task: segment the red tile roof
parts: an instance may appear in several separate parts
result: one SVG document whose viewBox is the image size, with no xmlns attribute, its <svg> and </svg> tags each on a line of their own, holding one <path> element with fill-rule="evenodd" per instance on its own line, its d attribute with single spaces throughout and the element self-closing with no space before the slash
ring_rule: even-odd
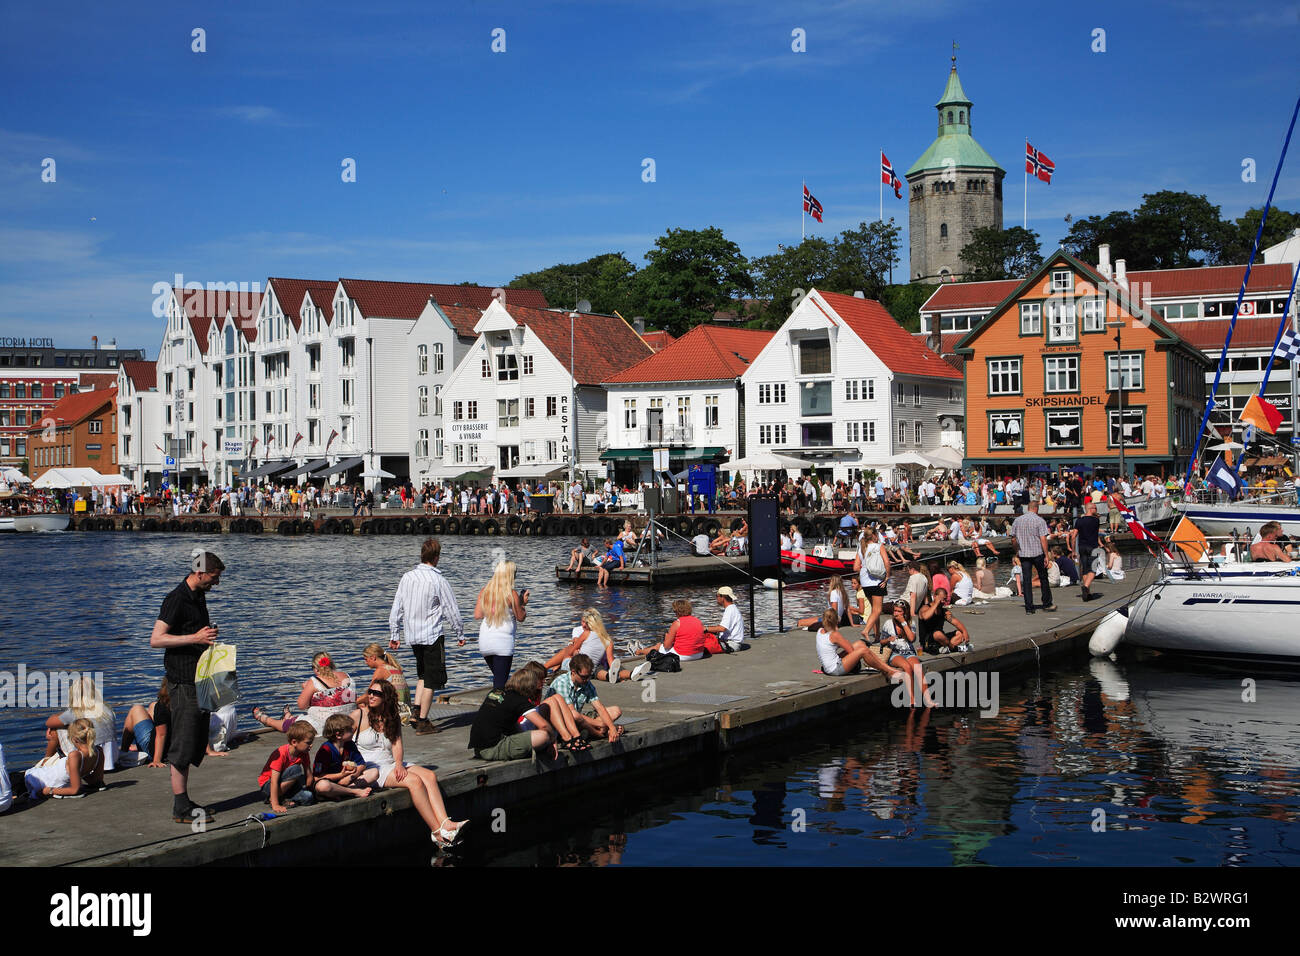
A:
<svg viewBox="0 0 1300 956">
<path fill-rule="evenodd" d="M 956 380 L 962 379 L 962 374 L 906 331 L 878 301 L 841 294 L 815 290 L 848 326 L 890 370 L 898 374 Z"/>
<path fill-rule="evenodd" d="M 626 321 L 616 316 L 583 313 L 573 323 L 573 342 L 574 376 L 580 385 L 598 385 L 651 355 L 651 349 Z M 533 331 L 552 354 L 567 367 L 570 354 L 570 312 L 525 308 L 509 302 L 505 307 L 512 318 Z"/>
<path fill-rule="evenodd" d="M 485 287 L 353 279 L 340 279 L 347 295 L 357 303 L 363 316 L 414 319 L 419 317 L 431 297 L 439 306 L 468 306 L 484 310 L 493 300 L 493 289 Z M 505 291 L 508 304 L 543 309 L 547 308 L 546 298 L 539 290 L 511 289 Z"/>
<path fill-rule="evenodd" d="M 649 331 L 642 335 L 643 340 L 653 349 L 657 352 L 664 349 L 676 340 L 672 334 L 666 331 Z"/>
<path fill-rule="evenodd" d="M 303 298 L 307 292 L 312 292 L 312 302 L 324 311 L 327 306 L 332 318 L 332 308 L 333 294 L 337 283 L 333 281 L 280 278 L 273 277 L 268 279 L 268 285 L 274 290 L 277 300 L 296 331 L 300 328 L 301 322 L 300 315 Z"/>
<path fill-rule="evenodd" d="M 966 333 L 962 332 L 941 333 L 940 355 L 943 359 L 959 371 L 963 368 L 964 358 L 956 353 L 957 346 Z M 925 333 L 911 333 L 913 338 L 928 348 L 929 335 Z"/>
<path fill-rule="evenodd" d="M 1190 344 L 1205 351 L 1212 358 L 1216 358 L 1221 350 L 1227 335 L 1230 318 L 1167 322 L 1169 327 Z M 1232 349 L 1245 348 L 1273 348 L 1279 322 L 1279 317 L 1256 317 L 1252 318 L 1239 318 L 1234 330 L 1231 345 Z"/>
<path fill-rule="evenodd" d="M 223 327 L 228 312 L 232 314 L 241 333 L 250 343 L 256 339 L 256 318 L 260 309 L 263 293 L 246 291 L 209 291 L 197 289 L 173 289 L 175 294 L 191 325 L 201 354 L 206 355 L 208 334 L 213 321 L 217 322 L 219 328 Z"/>
<path fill-rule="evenodd" d="M 333 296 L 335 285 L 331 284 L 327 292 L 319 293 L 315 292 L 310 289 L 306 291 L 305 296 L 310 298 L 313 304 L 322 311 L 324 320 L 327 325 L 331 324 L 334 316 L 333 305 Z"/>
<path fill-rule="evenodd" d="M 774 335 L 772 331 L 721 327 L 710 325 L 698 325 L 666 347 L 607 380 L 605 384 L 621 384 L 726 380 L 739 377 Z"/>
<path fill-rule="evenodd" d="M 1146 298 L 1158 299 L 1179 296 L 1232 295 L 1239 291 L 1245 269 L 1243 265 L 1163 270 L 1135 271 L 1127 274 L 1130 289 L 1141 297 L 1140 305 L 1146 305 Z M 1020 283 L 1017 279 L 987 282 L 951 283 L 940 286 L 920 309 L 925 312 L 956 311 L 966 309 L 991 309 L 1010 295 Z M 1271 264 L 1258 263 L 1252 268 L 1248 292 L 1259 293 L 1274 291 L 1284 293 L 1289 290 L 1292 276 L 1291 266 L 1285 263 Z"/>
<path fill-rule="evenodd" d="M 124 360 L 121 365 L 122 369 L 137 390 L 146 391 L 157 387 L 156 361 Z"/>
<path fill-rule="evenodd" d="M 438 306 L 449 320 L 458 336 L 476 338 L 474 328 L 482 316 L 482 310 L 467 306 L 443 305 Z"/>
<path fill-rule="evenodd" d="M 78 387 L 83 390 L 102 390 L 116 387 L 118 379 L 117 373 L 96 373 L 82 372 L 79 377 Z"/>
<path fill-rule="evenodd" d="M 91 416 L 106 405 L 112 408 L 115 404 L 117 393 L 116 388 L 106 389 L 96 389 L 92 391 L 69 394 L 44 414 L 45 417 L 53 418 L 58 425 L 75 425 Z M 32 427 L 37 430 L 41 427 L 41 423 L 34 423 Z"/>
</svg>

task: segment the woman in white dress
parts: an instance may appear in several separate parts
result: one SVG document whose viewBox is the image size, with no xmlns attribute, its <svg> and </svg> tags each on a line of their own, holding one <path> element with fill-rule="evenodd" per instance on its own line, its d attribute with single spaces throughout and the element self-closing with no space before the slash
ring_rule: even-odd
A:
<svg viewBox="0 0 1300 956">
<path fill-rule="evenodd" d="M 1113 541 L 1108 539 L 1104 545 L 1106 553 L 1106 563 L 1105 574 L 1111 581 L 1119 581 L 1124 580 L 1125 576 L 1122 557 Z"/>
<path fill-rule="evenodd" d="M 503 690 L 511 672 L 517 624 L 525 619 L 529 591 L 515 591 L 516 563 L 504 560 L 497 565 L 489 582 L 479 593 L 473 617 L 482 621 L 479 636 L 479 650 L 493 675 L 493 690 Z"/>
</svg>

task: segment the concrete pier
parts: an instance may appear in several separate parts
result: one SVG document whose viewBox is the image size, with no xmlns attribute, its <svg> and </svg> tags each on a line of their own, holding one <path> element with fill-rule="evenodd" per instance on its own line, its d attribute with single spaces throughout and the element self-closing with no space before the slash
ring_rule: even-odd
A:
<svg viewBox="0 0 1300 956">
<path fill-rule="evenodd" d="M 442 732 L 428 736 L 403 733 L 406 760 L 435 769 L 453 818 L 473 818 L 469 841 L 501 811 L 507 816 L 575 792 L 596 781 L 619 783 L 670 764 L 754 744 L 796 730 L 813 734 L 816 722 L 880 710 L 882 719 L 897 719 L 891 699 L 896 689 L 879 674 L 835 679 L 818 674 L 813 635 L 806 630 L 756 636 L 742 652 L 685 664 L 681 673 L 658 675 L 653 683 L 598 684 L 601 701 L 623 707 L 626 733 L 619 743 L 595 742 L 586 754 L 563 753 L 554 761 L 483 762 L 467 749 L 468 729 L 485 688 L 450 695 L 432 715 Z M 45 800 L 33 805 L 20 804 L 0 818 L 0 862 L 16 866 L 96 865 L 264 865 L 344 862 L 396 841 L 427 841 L 429 833 L 412 809 L 406 790 L 381 791 L 368 798 L 295 809 L 264 824 L 247 818 L 267 811 L 255 782 L 270 749 L 285 741 L 279 733 L 265 732 L 223 757 L 209 757 L 191 773 L 191 796 L 216 810 L 216 821 L 203 833 L 171 822 L 168 770 L 142 767 L 107 774 L 108 790 L 74 801 Z M 1105 599 L 1084 604 L 1076 587 L 1054 591 L 1059 610 L 1027 616 L 1018 597 L 954 610 L 971 633 L 970 653 L 923 657 L 927 671 L 1009 671 L 1085 645 L 1098 619 L 1154 580 L 1156 569 L 1147 567 L 1119 583 L 1103 583 L 1097 588 Z M 276 710 L 280 701 L 241 702 L 241 727 L 247 730 L 254 702 Z"/>
</svg>

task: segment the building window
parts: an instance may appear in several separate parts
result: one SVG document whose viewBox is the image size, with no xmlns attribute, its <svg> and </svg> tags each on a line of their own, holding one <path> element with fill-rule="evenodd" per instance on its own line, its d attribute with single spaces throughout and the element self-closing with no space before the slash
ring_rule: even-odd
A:
<svg viewBox="0 0 1300 956">
<path fill-rule="evenodd" d="M 860 442 L 860 422 L 846 422 L 846 441 L 851 444 L 855 444 Z"/>
<path fill-rule="evenodd" d="M 691 419 L 690 396 L 680 396 L 677 400 L 677 423 L 679 427 L 685 427 L 691 424 Z"/>
<path fill-rule="evenodd" d="M 497 381 L 514 381 L 519 379 L 519 371 L 517 357 L 512 353 L 506 353 L 497 355 Z"/>
<path fill-rule="evenodd" d="M 1041 303 L 1033 302 L 1020 304 L 1020 335 L 1037 335 L 1042 333 L 1041 310 Z"/>
<path fill-rule="evenodd" d="M 800 375 L 828 374 L 831 372 L 831 360 L 829 339 L 813 339 L 800 341 L 799 346 Z"/>
<path fill-rule="evenodd" d="M 444 349 L 443 345 L 439 343 L 435 343 L 433 348 L 434 362 L 434 374 L 441 374 L 444 370 Z"/>
<path fill-rule="evenodd" d="M 468 444 L 468 463 L 477 463 L 479 459 L 478 451 L 479 451 L 477 444 Z"/>
<path fill-rule="evenodd" d="M 1054 270 L 1051 275 L 1051 288 L 1053 292 L 1066 291 L 1072 291 L 1073 287 L 1072 274 L 1070 270 Z"/>
<path fill-rule="evenodd" d="M 1079 356 L 1050 356 L 1045 358 L 1045 391 L 1049 393 L 1070 392 L 1079 392 Z"/>
<path fill-rule="evenodd" d="M 875 443 L 876 439 L 875 425 L 874 421 L 862 422 L 863 432 L 863 441 L 867 443 Z"/>
<path fill-rule="evenodd" d="M 1082 447 L 1082 411 L 1077 410 L 1069 411 L 1049 411 L 1046 415 L 1046 449 L 1076 449 Z"/>
<path fill-rule="evenodd" d="M 529 397 L 524 400 L 525 416 L 527 418 L 531 418 L 535 417 L 535 398 Z"/>
<path fill-rule="evenodd" d="M 453 421 L 462 421 L 464 417 L 463 412 L 463 407 L 464 403 L 461 401 L 455 401 L 453 404 Z"/>
<path fill-rule="evenodd" d="M 1108 411 L 1109 437 L 1109 447 L 1119 447 L 1121 443 L 1121 427 L 1123 439 L 1122 443 L 1124 447 L 1145 446 L 1145 409 L 1139 408 L 1132 409 L 1126 408 L 1121 414 L 1119 410 Z"/>
<path fill-rule="evenodd" d="M 434 430 L 434 448 L 433 457 L 438 460 L 442 460 L 444 456 L 444 439 L 443 430 L 440 428 Z"/>
<path fill-rule="evenodd" d="M 1048 342 L 1071 342 L 1077 340 L 1077 327 L 1075 307 L 1073 298 L 1048 300 L 1047 305 L 1048 329 Z"/>
<path fill-rule="evenodd" d="M 522 374 L 526 375 L 530 375 L 534 374 L 534 358 L 532 354 L 527 354 L 522 356 Z"/>
<path fill-rule="evenodd" d="M 16 383 L 14 386 L 14 399 L 26 399 L 26 385 L 23 383 Z"/>
<path fill-rule="evenodd" d="M 853 379 L 845 379 L 845 401 L 855 401 L 859 399 L 860 389 L 859 380 Z"/>
<path fill-rule="evenodd" d="M 417 414 L 422 417 L 428 415 L 428 389 L 425 385 L 418 388 L 417 409 Z"/>
<path fill-rule="evenodd" d="M 349 338 L 340 341 L 341 359 L 341 366 L 345 369 L 350 369 L 354 367 L 355 363 L 356 344 L 354 339 Z"/>
<path fill-rule="evenodd" d="M 320 408 L 320 385 L 317 383 L 311 383 L 309 386 L 309 409 L 315 410 Z"/>
<path fill-rule="evenodd" d="M 427 345 L 420 344 L 417 349 L 417 375 L 424 375 L 428 373 L 428 349 Z"/>
<path fill-rule="evenodd" d="M 864 387 L 864 399 L 870 401 L 874 401 L 874 379 L 866 379 Z"/>
<path fill-rule="evenodd" d="M 343 379 L 341 383 L 342 385 L 342 407 L 352 407 L 354 403 L 355 382 L 351 379 Z M 267 396 L 268 414 L 270 410 L 270 394 L 268 391 Z"/>
<path fill-rule="evenodd" d="M 920 407 L 921 403 L 921 389 L 919 385 L 913 385 L 913 407 Z"/>
<path fill-rule="evenodd" d="M 533 462 L 537 460 L 536 455 L 536 441 L 524 441 L 524 462 Z"/>
<path fill-rule="evenodd" d="M 907 426 L 906 422 L 899 421 L 897 430 L 898 434 L 897 440 L 900 445 L 907 442 Z"/>
<path fill-rule="evenodd" d="M 1121 354 L 1107 353 L 1107 389 L 1114 392 L 1120 388 L 1120 379 L 1122 370 L 1122 386 L 1125 391 L 1143 389 L 1143 352 L 1129 352 Z"/>
<path fill-rule="evenodd" d="M 769 446 L 776 444 L 784 444 L 786 441 L 786 425 L 759 425 L 759 444 Z"/>
<path fill-rule="evenodd" d="M 988 359 L 988 395 L 1013 395 L 1020 394 L 1022 390 L 1021 375 L 1021 359 Z"/>
<path fill-rule="evenodd" d="M 464 445 L 458 443 L 453 445 L 453 457 L 454 463 L 459 464 L 464 463 Z"/>
<path fill-rule="evenodd" d="M 623 401 L 624 415 L 624 427 L 627 429 L 635 429 L 637 426 L 637 404 L 635 399 L 626 399 Z"/>
<path fill-rule="evenodd" d="M 940 239 L 948 239 L 948 228 L 946 223 L 941 223 L 940 230 Z"/>
<path fill-rule="evenodd" d="M 41 383 L 33 383 L 31 390 L 31 398 L 36 399 L 41 399 L 43 396 L 43 391 Z"/>
<path fill-rule="evenodd" d="M 416 456 L 420 458 L 429 458 L 429 435 L 428 430 L 422 429 L 417 432 L 416 451 Z"/>
<path fill-rule="evenodd" d="M 59 383 L 54 385 L 54 399 L 62 399 L 65 395 L 65 386 L 61 383 Z"/>
<path fill-rule="evenodd" d="M 466 416 L 468 420 L 474 421 L 478 420 L 478 402 L 475 400 L 466 401 Z"/>
<path fill-rule="evenodd" d="M 15 411 L 15 424 L 20 426 L 27 425 L 27 409 L 19 409 Z"/>
<path fill-rule="evenodd" d="M 919 421 L 914 421 L 914 427 L 915 443 L 919 446 L 923 444 L 923 422 Z"/>
<path fill-rule="evenodd" d="M 895 397 L 896 405 L 901 407 L 906 405 L 904 386 L 901 384 L 897 384 L 895 388 Z"/>
<path fill-rule="evenodd" d="M 989 413 L 989 448 L 1002 450 L 1023 448 L 1023 412 L 1010 412 L 1008 413 Z"/>
<path fill-rule="evenodd" d="M 1105 323 L 1105 300 L 1099 297 L 1092 297 L 1081 300 L 1080 309 L 1082 320 L 1082 332 L 1099 332 L 1104 331 Z"/>
<path fill-rule="evenodd" d="M 546 401 L 546 417 L 550 418 L 555 417 L 558 413 L 558 398 L 555 396 L 547 396 Z"/>
<path fill-rule="evenodd" d="M 519 426 L 519 399 L 498 399 L 498 427 L 503 428 L 513 428 Z"/>
<path fill-rule="evenodd" d="M 711 396 L 705 396 L 705 417 L 704 426 L 707 428 L 716 428 L 719 424 L 719 396 L 715 395 Z"/>
<path fill-rule="evenodd" d="M 765 404 L 784 404 L 786 400 L 786 389 L 784 383 L 776 383 L 772 384 L 760 384 L 758 387 L 758 403 L 762 405 Z"/>
</svg>

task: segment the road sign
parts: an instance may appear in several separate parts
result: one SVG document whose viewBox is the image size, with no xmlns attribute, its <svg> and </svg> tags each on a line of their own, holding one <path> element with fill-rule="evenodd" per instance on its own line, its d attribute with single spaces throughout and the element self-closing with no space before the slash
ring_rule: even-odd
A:
<svg viewBox="0 0 1300 956">
<path fill-rule="evenodd" d="M 167 467 L 174 467 L 176 463 L 175 458 L 169 456 L 165 458 L 164 463 Z"/>
</svg>

